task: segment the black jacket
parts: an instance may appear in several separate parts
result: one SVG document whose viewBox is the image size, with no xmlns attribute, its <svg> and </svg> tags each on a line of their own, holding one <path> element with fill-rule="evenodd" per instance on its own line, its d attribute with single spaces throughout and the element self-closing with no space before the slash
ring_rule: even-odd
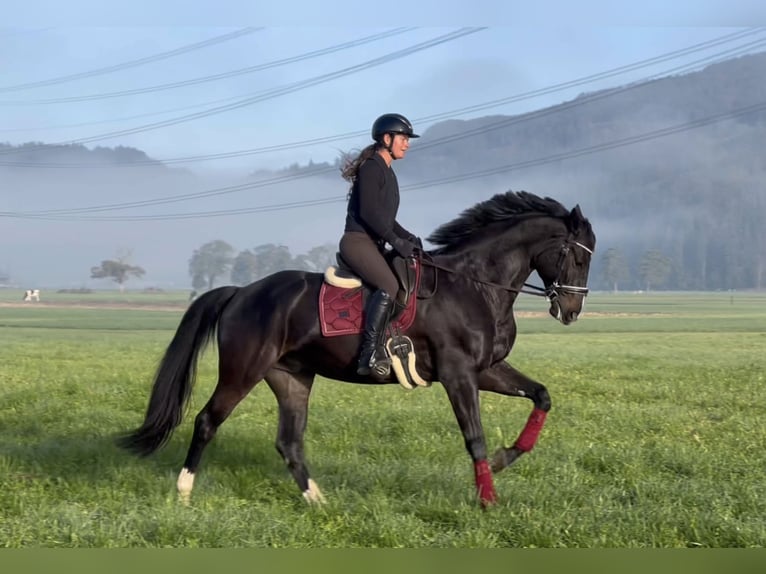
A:
<svg viewBox="0 0 766 574">
<path fill-rule="evenodd" d="M 404 244 L 413 244 L 416 240 L 414 235 L 401 226 L 396 220 L 400 199 L 398 183 L 395 173 L 377 152 L 361 165 L 351 191 L 346 218 L 345 231 L 365 232 L 375 241 L 379 243 L 386 242 L 402 255 L 404 251 L 411 253 L 411 246 Z"/>
</svg>

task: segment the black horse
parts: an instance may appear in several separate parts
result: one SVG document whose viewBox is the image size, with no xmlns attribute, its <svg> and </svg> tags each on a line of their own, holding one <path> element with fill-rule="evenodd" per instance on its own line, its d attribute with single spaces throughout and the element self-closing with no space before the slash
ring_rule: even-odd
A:
<svg viewBox="0 0 766 574">
<path fill-rule="evenodd" d="M 474 465 L 477 494 L 483 507 L 497 500 L 491 473 L 500 471 L 534 446 L 552 403 L 545 386 L 527 377 L 506 362 L 517 333 L 512 305 L 534 270 L 546 286 L 539 289 L 548 297 L 550 314 L 566 326 L 577 319 L 588 291 L 586 283 L 596 237 L 578 205 L 570 211 L 553 199 L 521 191 L 499 194 L 464 211 L 459 217 L 437 229 L 427 240 L 440 248 L 422 255 L 423 271 L 415 320 L 406 332 L 414 344 L 419 377 L 428 382 L 439 381 L 446 391 Z M 161 448 L 181 421 L 194 381 L 197 358 L 216 332 L 219 354 L 218 383 L 210 399 L 196 417 L 191 444 L 176 485 L 183 500 L 189 498 L 203 451 L 232 410 L 263 379 L 278 399 L 279 417 L 276 446 L 306 500 L 319 503 L 325 498 L 309 474 L 302 445 L 314 375 L 355 383 L 377 383 L 381 381 L 355 374 L 360 336 L 322 337 L 318 315 L 318 296 L 323 280 L 322 274 L 283 270 L 245 287 L 225 286 L 214 289 L 198 297 L 187 310 L 156 372 L 145 420 L 138 429 L 120 438 L 120 445 L 143 457 Z M 535 407 L 514 445 L 497 449 L 490 466 L 479 410 L 479 390 L 530 399 Z M 396 383 L 391 376 L 385 382 Z"/>
</svg>

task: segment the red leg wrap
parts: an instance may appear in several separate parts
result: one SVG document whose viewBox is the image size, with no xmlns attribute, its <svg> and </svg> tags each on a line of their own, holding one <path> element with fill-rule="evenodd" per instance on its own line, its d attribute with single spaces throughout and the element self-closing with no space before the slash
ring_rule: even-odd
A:
<svg viewBox="0 0 766 574">
<path fill-rule="evenodd" d="M 474 467 L 475 471 L 475 479 L 477 490 L 482 506 L 486 506 L 496 502 L 496 495 L 493 483 L 492 474 L 487 461 L 485 460 L 475 461 Z"/>
<path fill-rule="evenodd" d="M 538 439 L 539 434 L 544 424 L 547 412 L 539 408 L 535 408 L 530 415 L 526 424 L 523 430 L 513 446 L 524 452 L 529 452 L 534 446 Z"/>
</svg>

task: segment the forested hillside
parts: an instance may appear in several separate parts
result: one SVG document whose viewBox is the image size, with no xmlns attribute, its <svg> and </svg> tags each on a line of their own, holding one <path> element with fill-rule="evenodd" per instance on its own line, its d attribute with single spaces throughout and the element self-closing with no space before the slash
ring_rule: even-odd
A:
<svg viewBox="0 0 766 574">
<path fill-rule="evenodd" d="M 762 149 L 766 136 L 766 53 L 716 64 L 700 72 L 581 96 L 572 102 L 516 117 L 493 116 L 470 121 L 450 121 L 435 125 L 424 134 L 422 148 L 397 169 L 409 181 L 458 178 L 462 174 L 508 168 L 503 174 L 453 185 L 519 188 L 563 199 L 565 204 L 579 203 L 596 225 L 599 242 L 594 280 L 604 280 L 604 256 L 608 251 L 613 275 L 621 258 L 626 269 L 618 274 L 622 287 L 645 288 L 647 260 L 663 255 L 667 273 L 653 265 L 652 287 L 686 289 L 766 288 L 766 155 Z"/>
</svg>

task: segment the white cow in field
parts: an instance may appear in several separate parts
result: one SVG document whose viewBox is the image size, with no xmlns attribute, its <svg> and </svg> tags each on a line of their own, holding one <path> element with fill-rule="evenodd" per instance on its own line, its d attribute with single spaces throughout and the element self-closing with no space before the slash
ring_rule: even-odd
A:
<svg viewBox="0 0 766 574">
<path fill-rule="evenodd" d="M 40 293 L 39 289 L 29 289 L 25 291 L 23 301 L 40 301 Z"/>
</svg>

